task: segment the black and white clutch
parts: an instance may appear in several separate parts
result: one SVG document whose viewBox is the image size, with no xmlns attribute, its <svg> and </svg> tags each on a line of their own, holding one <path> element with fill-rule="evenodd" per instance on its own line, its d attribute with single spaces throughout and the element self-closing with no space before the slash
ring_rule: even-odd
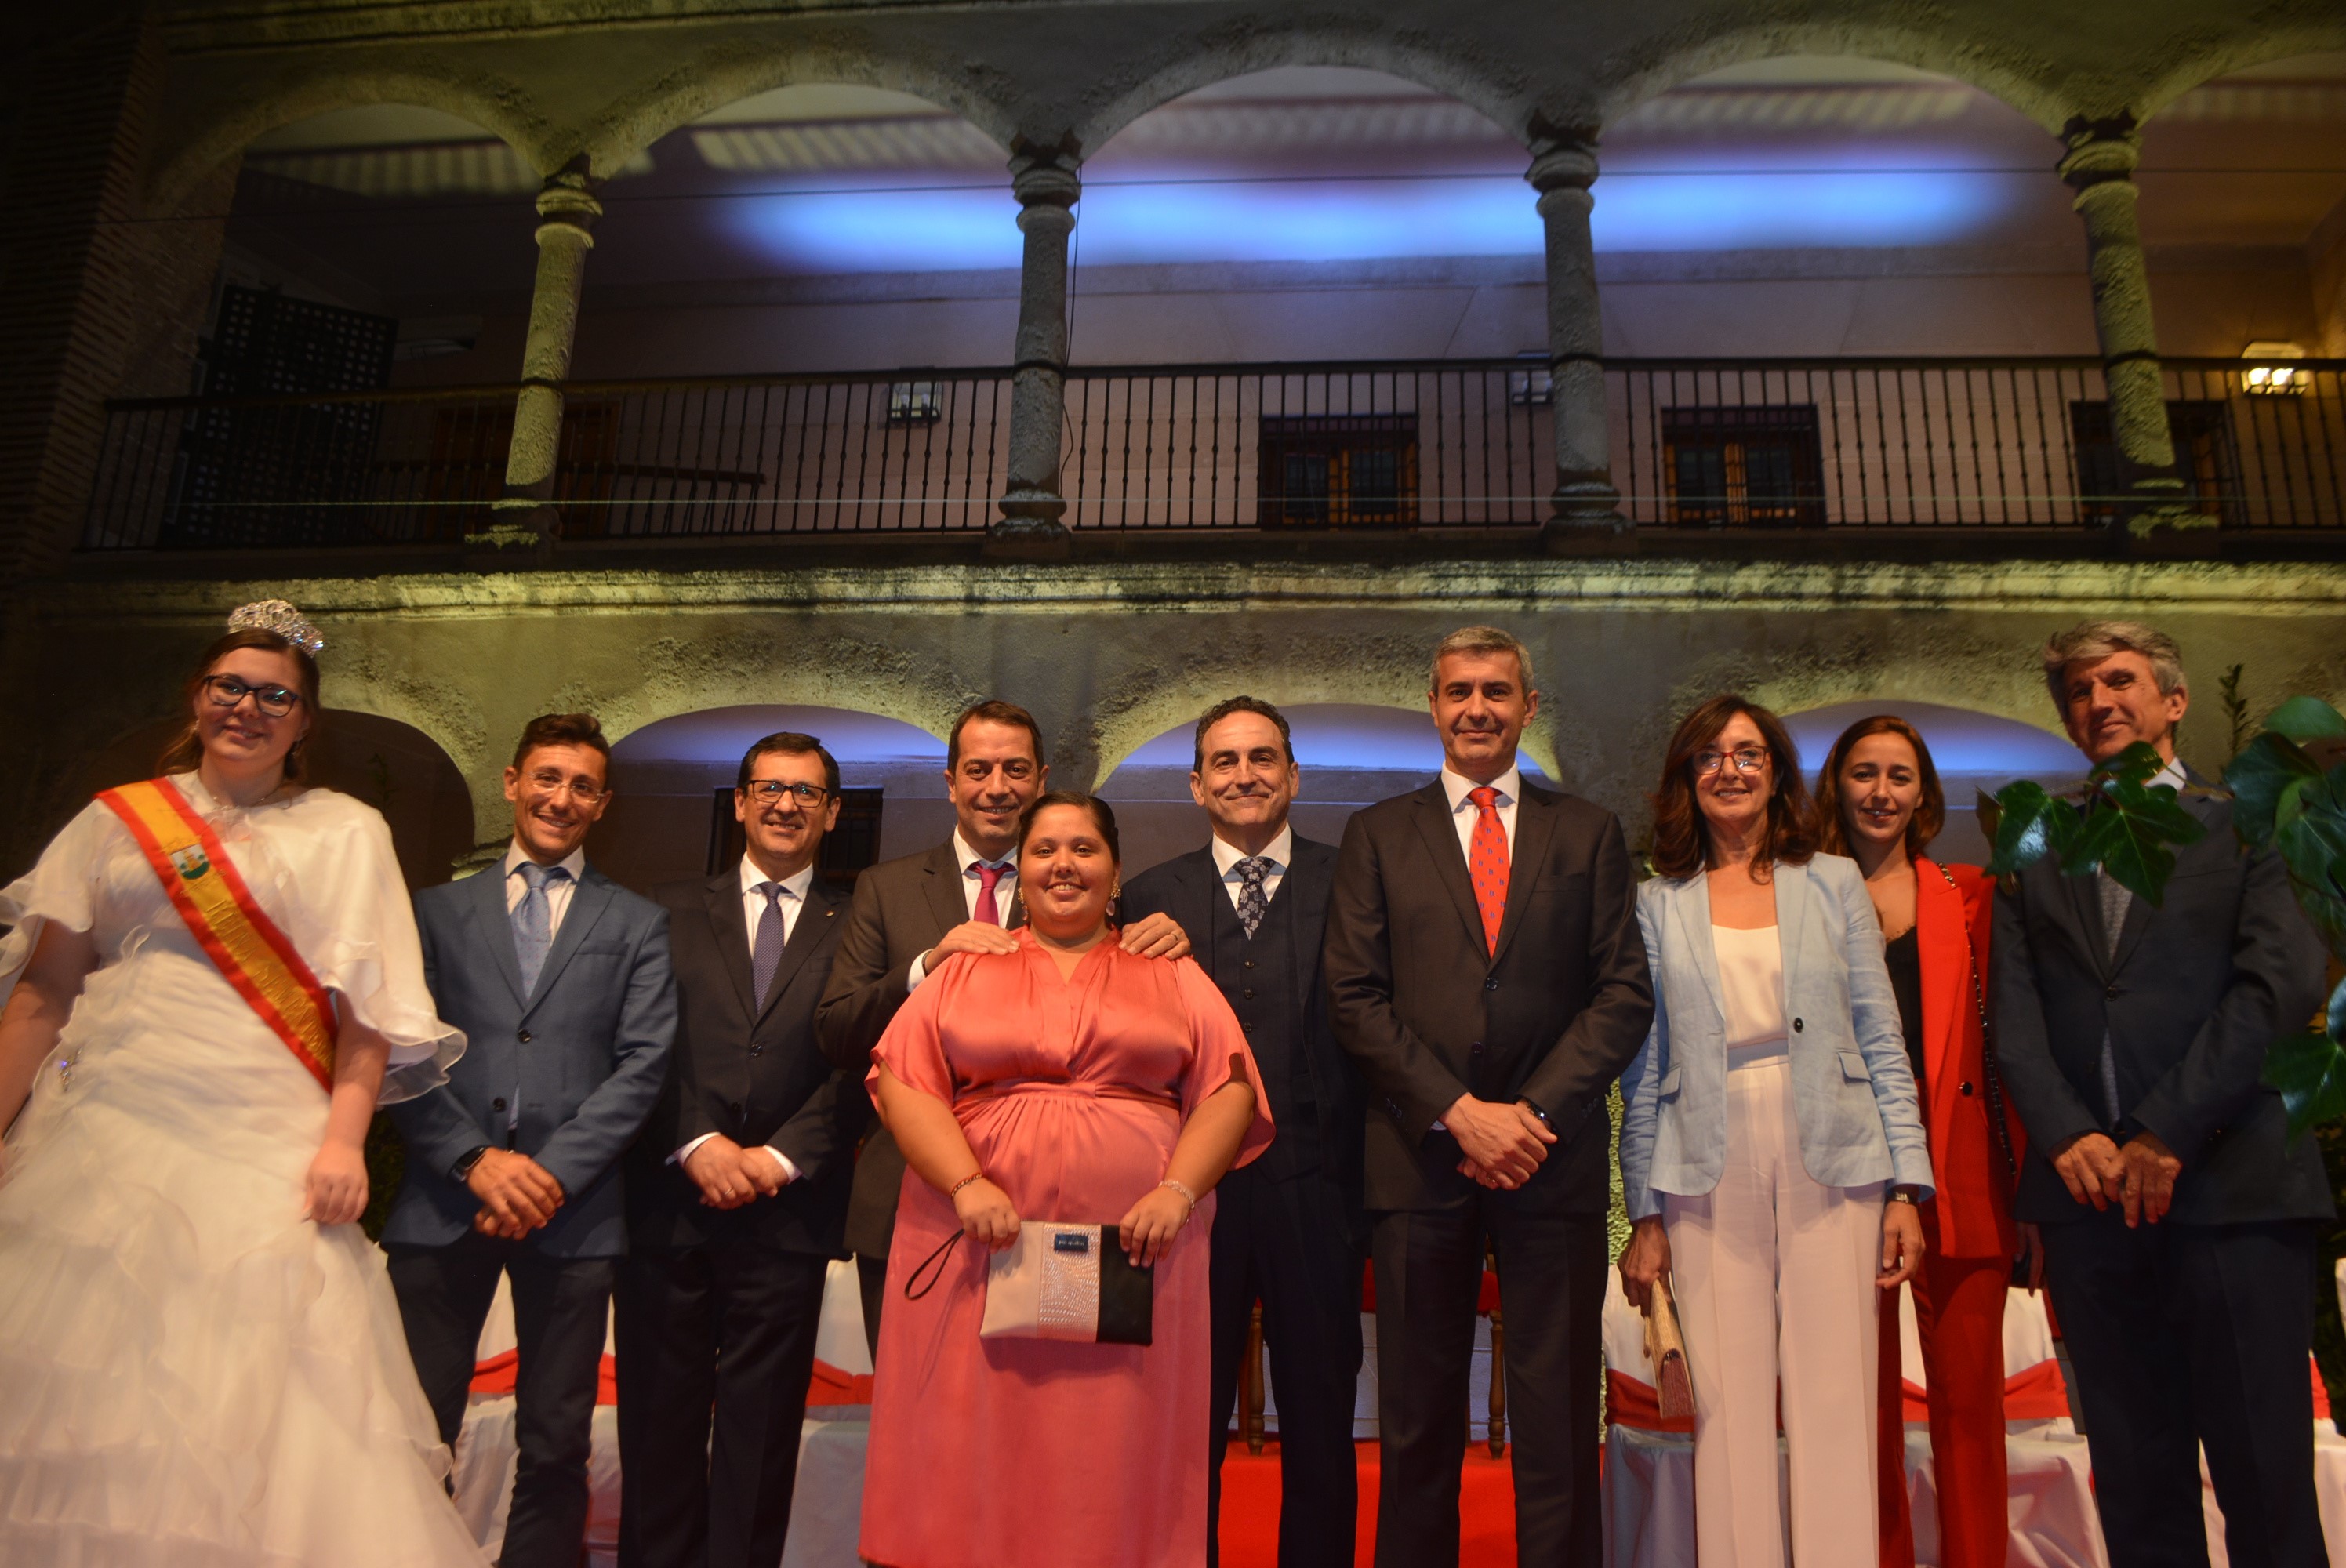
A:
<svg viewBox="0 0 2346 1568">
<path fill-rule="evenodd" d="M 1118 1226 L 1025 1222 L 1014 1245 L 991 1256 L 981 1337 L 1033 1339 L 1147 1346 L 1151 1343 L 1153 1314 L 1153 1268 L 1132 1265 L 1118 1241 Z"/>
</svg>

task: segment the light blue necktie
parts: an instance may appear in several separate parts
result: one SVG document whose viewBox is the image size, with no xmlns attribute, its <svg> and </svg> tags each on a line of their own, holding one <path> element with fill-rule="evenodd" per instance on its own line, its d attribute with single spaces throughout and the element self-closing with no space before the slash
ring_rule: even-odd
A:
<svg viewBox="0 0 2346 1568">
<path fill-rule="evenodd" d="M 757 883 L 753 891 L 767 899 L 766 908 L 761 911 L 753 941 L 753 1001 L 761 1013 L 786 944 L 784 917 L 777 901 L 785 890 L 781 883 L 767 881 Z"/>
<path fill-rule="evenodd" d="M 533 994 L 552 944 L 552 927 L 548 886 L 556 880 L 569 881 L 569 871 L 560 867 L 546 867 L 525 860 L 517 869 L 525 884 L 525 894 L 514 911 L 515 949 L 525 997 Z"/>
</svg>

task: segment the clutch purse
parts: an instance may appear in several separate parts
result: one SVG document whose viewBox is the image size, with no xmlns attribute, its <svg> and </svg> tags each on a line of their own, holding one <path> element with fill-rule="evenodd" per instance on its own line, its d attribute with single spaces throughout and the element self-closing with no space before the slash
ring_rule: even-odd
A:
<svg viewBox="0 0 2346 1568">
<path fill-rule="evenodd" d="M 1696 1413 L 1685 1343 L 1667 1275 L 1653 1283 L 1651 1305 L 1644 1322 L 1644 1345 L 1661 1415 L 1666 1420 L 1689 1419 Z"/>
<path fill-rule="evenodd" d="M 1153 1268 L 1133 1265 L 1118 1242 L 1118 1226 L 1025 1222 L 1014 1245 L 990 1256 L 981 1338 L 1030 1339 L 1147 1346 L 1151 1343 L 1153 1311 Z"/>
</svg>

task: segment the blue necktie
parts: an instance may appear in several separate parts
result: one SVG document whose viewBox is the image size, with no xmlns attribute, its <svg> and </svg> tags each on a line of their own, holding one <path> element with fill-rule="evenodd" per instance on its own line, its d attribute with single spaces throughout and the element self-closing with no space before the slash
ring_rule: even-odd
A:
<svg viewBox="0 0 2346 1568">
<path fill-rule="evenodd" d="M 525 882 L 525 894 L 514 911 L 515 949 L 525 997 L 534 993 L 552 942 L 552 920 L 547 888 L 555 880 L 568 881 L 570 873 L 559 867 L 546 867 L 525 860 L 517 869 Z"/>
<path fill-rule="evenodd" d="M 1268 902 L 1266 881 L 1270 863 L 1266 857 L 1251 856 L 1239 859 L 1233 867 L 1239 876 L 1240 886 L 1237 908 L 1247 936 L 1251 939 L 1267 913 Z"/>
<path fill-rule="evenodd" d="M 760 914 L 753 942 L 753 993 L 759 1013 L 762 1013 L 786 943 L 784 921 L 778 899 L 784 891 L 782 884 L 769 881 L 756 884 L 754 891 L 767 899 L 766 908 Z"/>
</svg>

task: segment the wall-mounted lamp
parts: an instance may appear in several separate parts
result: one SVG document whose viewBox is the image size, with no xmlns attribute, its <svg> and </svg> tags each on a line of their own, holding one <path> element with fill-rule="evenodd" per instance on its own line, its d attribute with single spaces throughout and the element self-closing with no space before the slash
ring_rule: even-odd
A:
<svg viewBox="0 0 2346 1568">
<path fill-rule="evenodd" d="M 2280 361 L 2300 360 L 2306 356 L 2303 348 L 2295 342 L 2277 341 L 2255 341 L 2246 345 L 2241 357 L 2253 362 L 2244 372 L 2244 391 L 2252 395 L 2301 395 L 2308 388 L 2310 378 L 2305 371 Z"/>
</svg>

